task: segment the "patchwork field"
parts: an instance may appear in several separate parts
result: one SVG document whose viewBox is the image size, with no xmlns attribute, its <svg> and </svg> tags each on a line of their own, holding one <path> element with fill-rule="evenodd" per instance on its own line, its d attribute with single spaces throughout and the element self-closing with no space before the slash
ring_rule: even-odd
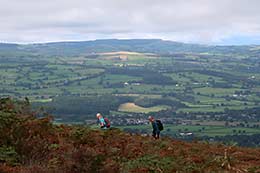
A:
<svg viewBox="0 0 260 173">
<path fill-rule="evenodd" d="M 220 125 L 235 128 L 250 128 L 248 129 L 239 129 L 253 135 L 250 130 L 259 128 L 260 86 L 260 72 L 259 51 L 254 47 L 198 47 L 194 45 L 176 44 L 172 45 L 168 42 L 163 47 L 160 40 L 148 41 L 144 40 L 140 42 L 135 40 L 133 45 L 128 45 L 128 40 L 121 45 L 115 41 L 111 44 L 105 44 L 102 40 L 98 46 L 87 43 L 75 48 L 70 44 L 62 44 L 59 48 L 56 44 L 46 45 L 28 45 L 24 47 L 20 45 L 15 51 L 6 50 L 2 48 L 0 52 L 0 97 L 13 97 L 19 99 L 29 98 L 35 110 L 39 111 L 41 116 L 43 110 L 54 115 L 55 122 L 91 125 L 87 122 L 93 122 L 97 111 L 108 117 L 116 125 L 134 125 L 146 121 L 147 115 L 153 112 L 156 117 L 167 121 L 168 124 L 192 125 L 186 122 L 195 122 L 202 125 L 206 122 L 217 122 L 210 125 Z M 213 132 L 206 133 L 206 135 L 217 134 L 221 135 L 221 131 L 213 128 Z M 169 128 L 169 134 L 175 134 L 174 129 Z M 231 134 L 227 132 L 222 134 Z"/>
</svg>

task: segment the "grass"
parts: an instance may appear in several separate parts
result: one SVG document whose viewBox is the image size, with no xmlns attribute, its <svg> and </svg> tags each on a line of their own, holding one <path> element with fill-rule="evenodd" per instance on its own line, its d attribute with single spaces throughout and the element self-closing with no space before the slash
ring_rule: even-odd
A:
<svg viewBox="0 0 260 173">
<path fill-rule="evenodd" d="M 168 73 L 164 75 L 168 76 L 171 77 L 171 78 L 179 83 L 183 83 L 190 82 L 190 79 L 179 75 L 175 73 Z"/>
<path fill-rule="evenodd" d="M 141 77 L 137 77 L 125 75 L 117 75 L 107 74 L 106 76 L 105 74 L 104 80 L 105 82 L 114 83 L 123 83 L 131 81 L 137 81 L 142 79 Z"/>
<path fill-rule="evenodd" d="M 128 93 L 130 94 L 114 94 L 117 96 L 124 96 L 138 98 L 147 98 L 154 99 L 158 99 L 162 98 L 162 95 L 158 94 L 134 94 Z"/>
<path fill-rule="evenodd" d="M 51 102 L 53 100 L 50 98 L 46 99 L 35 99 L 30 101 L 33 102 L 43 102 L 41 103 Z"/>
<path fill-rule="evenodd" d="M 246 108 L 252 108 L 256 106 L 252 105 L 245 105 L 229 106 L 220 106 L 214 107 L 209 105 L 205 105 L 199 106 L 198 104 L 198 107 L 184 108 L 178 109 L 177 111 L 178 113 L 183 112 L 224 112 L 225 108 L 227 108 L 233 110 L 242 110 Z"/>
<path fill-rule="evenodd" d="M 255 128 L 237 127 L 214 126 L 209 126 L 189 125 L 172 125 L 164 124 L 164 129 L 162 132 L 162 134 L 171 135 L 177 135 L 182 132 L 190 132 L 194 134 L 196 135 L 194 136 L 208 136 L 212 137 L 219 136 L 231 135 L 240 134 L 247 135 L 258 134 L 260 133 L 260 129 Z M 144 130 L 150 133 L 152 129 L 152 126 L 150 125 L 133 125 L 129 126 L 117 126 L 121 129 L 128 128 L 133 129 Z"/>
<path fill-rule="evenodd" d="M 155 112 L 159 112 L 159 111 L 168 109 L 170 107 L 168 106 L 162 105 L 151 107 L 146 108 L 144 107 L 139 106 L 133 103 L 127 103 L 120 105 L 118 109 L 118 111 L 125 112 L 143 113 Z"/>
<path fill-rule="evenodd" d="M 222 78 L 209 75 L 202 74 L 193 72 L 188 73 L 187 71 L 185 74 L 184 72 L 185 76 L 186 76 L 195 80 L 199 82 L 204 82 L 204 83 L 208 81 L 210 78 L 215 80 L 217 82 L 223 82 L 223 79 Z"/>
<path fill-rule="evenodd" d="M 218 96 L 233 95 L 235 91 L 243 91 L 242 89 L 232 88 L 214 88 L 208 87 L 204 87 L 202 88 L 195 88 L 194 91 L 196 93 L 200 92 L 202 94 L 211 95 L 209 94 L 214 94 Z"/>
</svg>

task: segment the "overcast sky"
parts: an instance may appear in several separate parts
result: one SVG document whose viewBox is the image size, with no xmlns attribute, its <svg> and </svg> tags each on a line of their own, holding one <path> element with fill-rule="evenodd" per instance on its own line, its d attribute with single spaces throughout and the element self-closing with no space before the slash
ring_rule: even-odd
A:
<svg viewBox="0 0 260 173">
<path fill-rule="evenodd" d="M 169 40 L 194 43 L 211 44 L 260 44 L 260 0 L 0 0 L 0 42 L 16 42 L 20 43 L 41 42 L 66 41 L 73 40 L 88 40 L 114 38 L 159 38 Z"/>
</svg>

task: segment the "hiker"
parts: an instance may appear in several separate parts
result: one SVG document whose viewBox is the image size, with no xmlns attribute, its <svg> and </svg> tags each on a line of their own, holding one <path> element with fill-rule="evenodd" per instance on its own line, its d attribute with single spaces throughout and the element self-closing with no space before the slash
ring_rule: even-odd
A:
<svg viewBox="0 0 260 173">
<path fill-rule="evenodd" d="M 99 113 L 97 113 L 96 116 L 97 117 L 101 128 L 103 129 L 110 128 L 110 123 L 108 119 L 109 118 L 103 118 L 103 116 Z"/>
<path fill-rule="evenodd" d="M 161 129 L 162 130 L 163 130 L 163 126 L 160 120 L 155 120 L 153 116 L 149 116 L 149 118 L 148 118 L 151 123 L 153 128 L 153 132 L 152 136 L 156 139 L 159 139 Z"/>
</svg>

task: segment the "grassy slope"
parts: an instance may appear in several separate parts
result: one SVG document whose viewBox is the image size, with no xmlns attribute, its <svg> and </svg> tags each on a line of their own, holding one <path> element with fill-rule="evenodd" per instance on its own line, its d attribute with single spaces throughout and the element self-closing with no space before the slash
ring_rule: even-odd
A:
<svg viewBox="0 0 260 173">
<path fill-rule="evenodd" d="M 66 172 L 102 172 L 106 173 L 127 172 L 227 172 L 256 172 L 260 170 L 260 149 L 247 148 L 243 148 L 232 146 L 226 146 L 219 144 L 208 144 L 200 142 L 195 142 L 187 143 L 168 138 L 163 138 L 159 140 L 155 140 L 148 136 L 134 135 L 122 132 L 118 129 L 101 130 L 91 129 L 87 127 L 77 126 L 53 125 L 50 118 L 37 119 L 31 114 L 26 105 L 17 107 L 9 100 L 5 101 L 1 100 L 0 109 L 0 129 L 2 133 L 0 135 L 0 172 Z"/>
<path fill-rule="evenodd" d="M 110 130 L 104 131 L 79 128 L 73 128 L 68 131 L 68 128 L 59 128 L 60 131 L 68 133 L 68 137 L 63 138 L 59 138 L 57 144 L 52 144 L 53 148 L 46 155 L 47 157 L 45 161 L 28 159 L 26 162 L 32 162 L 31 165 L 23 164 L 15 167 L 11 167 L 1 164 L 0 169 L 12 172 L 22 171 L 29 172 L 39 171 L 40 172 L 49 172 L 53 171 L 62 172 L 111 172 L 195 172 L 245 172 L 251 170 L 259 170 L 260 158 L 260 149 L 253 149 L 233 147 L 229 147 L 221 145 L 212 145 L 195 142 L 189 143 L 179 141 L 166 138 L 159 140 L 154 140 L 150 137 L 143 137 L 139 135 L 132 135 L 124 133 L 118 130 Z"/>
</svg>

